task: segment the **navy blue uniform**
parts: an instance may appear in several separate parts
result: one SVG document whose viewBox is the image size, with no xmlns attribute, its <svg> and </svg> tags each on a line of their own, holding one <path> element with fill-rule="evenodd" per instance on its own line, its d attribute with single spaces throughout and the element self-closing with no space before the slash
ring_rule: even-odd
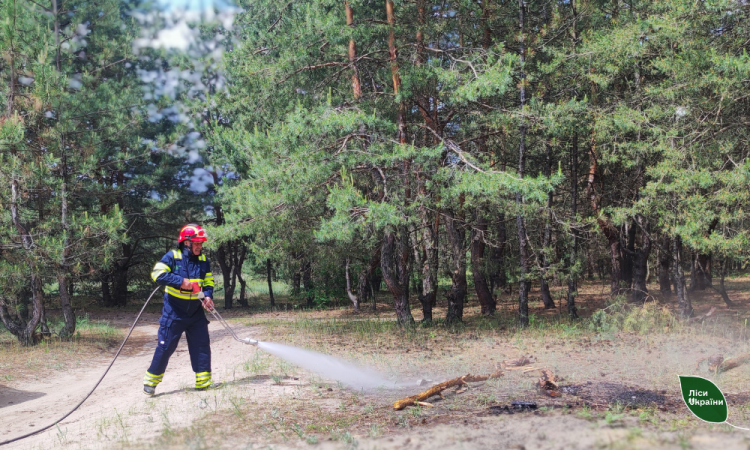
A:
<svg viewBox="0 0 750 450">
<path fill-rule="evenodd" d="M 204 255 L 196 256 L 186 247 L 183 251 L 175 250 L 166 253 L 154 267 L 151 275 L 153 280 L 159 284 L 165 286 L 164 303 L 162 315 L 159 321 L 158 342 L 153 359 L 144 379 L 144 385 L 155 386 L 162 381 L 169 359 L 174 352 L 183 331 L 186 335 L 192 367 L 196 375 L 196 388 L 205 388 L 211 384 L 211 356 L 208 323 L 201 303 L 197 294 L 180 290 L 183 279 L 199 283 L 206 297 L 213 297 L 214 282 L 209 263 Z"/>
</svg>

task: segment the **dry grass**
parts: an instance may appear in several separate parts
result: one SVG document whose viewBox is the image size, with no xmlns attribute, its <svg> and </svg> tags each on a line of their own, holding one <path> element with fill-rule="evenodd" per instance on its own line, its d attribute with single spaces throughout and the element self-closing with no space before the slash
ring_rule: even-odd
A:
<svg viewBox="0 0 750 450">
<path fill-rule="evenodd" d="M 448 423 L 472 423 L 487 415 L 488 407 L 520 400 L 536 401 L 550 418 L 571 414 L 607 427 L 629 427 L 660 432 L 691 433 L 706 426 L 689 414 L 680 400 L 676 374 L 698 374 L 715 380 L 729 396 L 748 391 L 750 381 L 741 369 L 718 376 L 696 371 L 695 363 L 711 353 L 738 354 L 750 351 L 744 319 L 748 314 L 747 279 L 729 281 L 730 294 L 738 306 L 728 310 L 712 291 L 693 296 L 694 305 L 699 314 L 717 306 L 717 313 L 704 321 L 685 324 L 675 319 L 673 305 L 657 297 L 643 307 L 632 308 L 619 302 L 607 310 L 612 327 L 598 330 L 590 314 L 611 303 L 600 285 L 583 284 L 578 301 L 584 320 L 571 321 L 558 311 L 532 310 L 532 326 L 522 330 L 515 325 L 515 303 L 502 303 L 495 318 L 480 317 L 478 305 L 469 303 L 462 326 L 445 327 L 438 321 L 431 327 L 399 328 L 386 302 L 378 305 L 378 312 L 343 309 L 287 312 L 269 310 L 246 318 L 239 312 L 232 313 L 235 323 L 254 326 L 263 330 L 256 338 L 308 348 L 354 361 L 403 380 L 426 378 L 436 382 L 468 373 L 489 373 L 502 360 L 532 354 L 540 366 L 551 368 L 560 378 L 561 386 L 587 386 L 580 395 L 566 394 L 557 400 L 542 395 L 534 388 L 538 373 L 507 372 L 503 378 L 473 385 L 468 391 L 458 394 L 447 390 L 444 399 L 433 398 L 434 408 L 412 407 L 400 412 L 392 410 L 393 401 L 424 389 L 415 386 L 412 390 L 356 393 L 279 363 L 276 358 L 258 353 L 244 368 L 255 377 L 269 377 L 282 386 L 286 377 L 301 376 L 304 382 L 292 397 L 259 400 L 239 390 L 231 407 L 210 412 L 198 425 L 164 435 L 155 445 L 180 448 L 205 446 L 207 442 L 221 442 L 225 446 L 284 444 L 294 446 L 331 440 L 354 449 L 358 439 L 410 432 L 419 427 Z M 735 395 L 737 401 L 730 401 L 730 415 L 738 426 L 750 426 L 747 398 Z M 646 400 L 624 405 L 623 399 L 635 397 Z M 438 307 L 435 318 L 444 314 Z"/>
<path fill-rule="evenodd" d="M 249 325 L 261 330 L 255 338 L 303 347 L 355 361 L 399 380 L 429 379 L 436 382 L 468 373 L 490 373 L 500 361 L 532 354 L 539 365 L 549 368 L 559 377 L 561 386 L 586 386 L 585 395 L 566 394 L 557 400 L 544 396 L 534 388 L 538 373 L 507 372 L 503 378 L 473 385 L 466 393 L 445 392 L 445 399 L 433 398 L 434 408 L 414 407 L 394 412 L 392 401 L 419 392 L 422 388 L 359 394 L 305 372 L 259 351 L 237 368 L 237 381 L 218 391 L 222 401 L 206 409 L 203 417 L 184 429 L 165 425 L 155 441 L 122 444 L 134 448 L 213 448 L 219 441 L 223 447 L 245 448 L 251 443 L 260 448 L 277 443 L 295 447 L 331 440 L 353 449 L 362 438 L 409 433 L 418 428 L 446 424 L 473 424 L 488 414 L 488 408 L 518 400 L 536 401 L 542 410 L 538 413 L 550 419 L 569 415 L 607 427 L 627 427 L 662 432 L 689 433 L 705 425 L 689 415 L 679 400 L 676 374 L 697 374 L 714 380 L 735 402 L 730 405 L 730 417 L 737 426 L 750 426 L 750 407 L 746 397 L 734 395 L 750 391 L 750 382 L 743 367 L 718 376 L 696 370 L 695 362 L 717 352 L 729 357 L 749 352 L 746 320 L 750 314 L 750 278 L 728 280 L 729 295 L 737 305 L 730 310 L 713 290 L 692 295 L 698 316 L 716 306 L 717 312 L 706 320 L 685 324 L 674 319 L 675 301 L 656 296 L 643 309 L 612 302 L 601 284 L 584 283 L 579 290 L 578 305 L 583 320 L 571 321 L 566 317 L 564 303 L 559 310 L 543 310 L 538 301 L 538 292 L 532 292 L 531 326 L 523 330 L 516 327 L 515 298 L 504 295 L 495 318 L 481 317 L 475 299 L 469 300 L 462 325 L 446 327 L 439 319 L 431 327 L 398 328 L 387 294 L 380 295 L 376 313 L 366 305 L 358 314 L 347 307 L 324 310 L 285 310 L 284 298 L 279 299 L 281 307 L 273 310 L 262 304 L 252 304 L 254 313 L 239 309 L 221 313 L 235 325 Z M 84 330 L 75 342 L 50 342 L 39 348 L 22 348 L 0 333 L 0 369 L 23 367 L 22 374 L 73 367 L 88 357 L 108 358 L 112 339 Z M 633 392 L 666 401 L 626 405 L 621 402 Z M 249 387 L 262 384 L 264 390 L 278 395 L 256 396 Z M 608 327 L 601 327 L 602 317 L 590 317 L 604 306 Z M 553 288 L 555 299 L 559 304 L 565 289 Z M 444 317 L 445 305 L 439 305 L 434 317 Z"/>
<path fill-rule="evenodd" d="M 105 360 L 111 357 L 111 350 L 123 337 L 122 330 L 113 327 L 108 320 L 94 319 L 85 316 L 78 318 L 75 336 L 69 340 L 62 340 L 56 337 L 44 338 L 38 345 L 31 347 L 24 347 L 19 344 L 16 338 L 3 328 L 0 329 L 0 383 L 11 386 L 32 379 L 38 379 L 48 377 L 52 373 L 90 364 L 92 360 Z M 54 329 L 57 324 L 56 317 L 51 317 L 50 323 Z"/>
</svg>

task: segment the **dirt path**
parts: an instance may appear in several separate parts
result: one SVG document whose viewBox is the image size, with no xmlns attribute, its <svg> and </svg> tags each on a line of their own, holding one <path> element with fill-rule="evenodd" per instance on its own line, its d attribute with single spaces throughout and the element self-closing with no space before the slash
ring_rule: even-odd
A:
<svg viewBox="0 0 750 450">
<path fill-rule="evenodd" d="M 357 440 L 355 445 L 336 442 L 323 442 L 316 447 L 321 450 L 341 450 L 355 447 L 359 450 L 425 450 L 438 448 L 448 450 L 483 449 L 497 449 L 501 448 L 518 450 L 529 449 L 551 450 L 604 449 L 664 449 L 675 450 L 689 448 L 701 449 L 748 450 L 748 438 L 740 434 L 730 435 L 723 433 L 700 433 L 689 437 L 676 432 L 655 433 L 647 431 L 634 432 L 632 428 L 622 426 L 613 428 L 597 422 L 591 422 L 568 415 L 534 416 L 517 415 L 508 417 L 484 418 L 465 424 L 440 425 L 391 436 L 384 436 L 376 439 L 366 438 Z M 288 447 L 274 447 L 281 450 Z"/>
<path fill-rule="evenodd" d="M 154 399 L 142 394 L 142 376 L 149 365 L 156 345 L 157 317 L 150 317 L 135 329 L 124 350 L 96 391 L 81 407 L 57 427 L 4 448 L 19 449 L 58 446 L 63 443 L 79 442 L 85 447 L 108 447 L 107 442 L 149 439 L 163 432 L 164 428 L 185 427 L 206 411 L 212 391 L 201 393 L 193 391 L 194 377 L 184 336 L 180 342 Z M 0 392 L 0 412 L 6 418 L 0 426 L 0 440 L 10 439 L 49 424 L 63 415 L 85 396 L 104 371 L 109 361 L 99 360 L 91 363 L 89 368 L 57 373 L 42 381 L 22 383 L 23 388 L 1 387 Z M 248 360 L 256 348 L 240 344 L 233 340 L 217 322 L 209 324 L 212 344 L 213 371 L 215 380 L 232 382 L 237 366 Z M 239 327 L 235 330 L 243 336 L 251 336 L 253 329 Z"/>
<path fill-rule="evenodd" d="M 723 450 L 750 449 L 750 433 L 704 424 L 684 414 L 673 413 L 682 406 L 668 401 L 677 395 L 664 384 L 678 373 L 691 373 L 704 345 L 708 354 L 712 349 L 704 339 L 653 337 L 642 343 L 640 337 L 621 336 L 614 343 L 604 340 L 548 340 L 534 344 L 467 337 L 460 352 L 432 345 L 438 351 L 417 355 L 419 348 L 390 348 L 387 359 L 402 373 L 416 364 L 433 364 L 448 373 L 467 373 L 488 364 L 487 355 L 500 359 L 531 353 L 568 379 L 567 384 L 579 388 L 558 401 L 546 399 L 539 404 L 560 403 L 549 410 L 510 415 L 489 416 L 486 407 L 479 408 L 466 398 L 485 398 L 488 404 L 509 402 L 513 398 L 536 395 L 531 387 L 537 375 L 509 372 L 495 383 L 473 387 L 467 394 L 446 393 L 446 400 L 434 399 L 435 407 L 418 414 L 413 409 L 394 413 L 389 405 L 400 393 L 358 395 L 307 373 L 290 368 L 250 346 L 239 344 L 215 321 L 210 324 L 214 379 L 226 383 L 223 389 L 205 392 L 193 391 L 194 378 L 185 341 L 181 341 L 155 397 L 142 394 L 142 377 L 155 350 L 158 315 L 150 315 L 136 328 L 123 353 L 93 396 L 76 412 L 53 429 L 1 449 L 98 448 L 271 448 L 278 450 L 299 448 L 338 449 L 475 449 L 492 448 L 539 449 L 630 448 L 719 448 Z M 46 380 L 15 380 L 10 387 L 0 386 L 0 411 L 5 419 L 0 425 L 0 440 L 11 438 L 51 423 L 75 405 L 88 392 L 109 362 L 108 356 L 92 360 L 86 368 L 48 373 Z M 670 414 L 652 408 L 648 419 L 638 418 L 641 409 L 608 413 L 605 408 L 587 417 L 581 407 L 563 408 L 563 403 L 581 400 L 605 405 L 619 399 L 633 400 L 643 392 L 630 389 L 629 380 L 659 391 L 648 391 L 650 401 L 667 404 Z M 230 320 L 239 335 L 284 341 L 281 329 L 270 327 L 242 327 L 237 319 Z M 746 392 L 747 372 L 741 369 L 727 374 L 721 381 L 734 392 Z M 733 403 L 730 416 L 746 427 L 747 399 Z M 289 422 L 305 419 L 317 428 L 295 430 Z M 124 316 L 112 322 L 121 330 L 129 325 Z M 345 351 L 331 347 L 323 351 L 345 357 Z M 335 425 L 335 420 L 358 417 L 347 425 Z M 366 352 L 366 347 L 350 347 L 351 351 Z M 381 414 L 380 423 L 367 414 Z"/>
</svg>

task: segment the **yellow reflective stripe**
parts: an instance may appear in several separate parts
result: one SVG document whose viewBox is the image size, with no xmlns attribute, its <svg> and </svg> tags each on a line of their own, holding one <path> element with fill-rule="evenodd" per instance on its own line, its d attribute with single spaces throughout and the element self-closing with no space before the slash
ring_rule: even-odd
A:
<svg viewBox="0 0 750 450">
<path fill-rule="evenodd" d="M 182 293 L 177 289 L 167 286 L 166 291 L 168 294 L 180 299 L 192 300 L 196 300 L 198 299 L 197 294 L 192 294 Z"/>
<path fill-rule="evenodd" d="M 157 262 L 154 267 L 153 270 L 163 270 L 169 272 L 171 272 L 171 268 L 168 265 L 161 262 Z"/>
<path fill-rule="evenodd" d="M 173 254 L 173 257 L 176 259 L 182 259 L 182 252 L 178 250 L 172 250 Z"/>
<path fill-rule="evenodd" d="M 195 387 L 198 388 L 203 388 L 211 386 L 212 382 L 211 381 L 211 372 L 199 372 L 201 373 L 196 373 L 196 382 Z"/>
<path fill-rule="evenodd" d="M 163 263 L 159 262 L 157 262 L 152 270 L 151 275 L 152 281 L 156 281 L 158 277 L 162 274 L 167 272 L 171 272 L 171 270 L 169 266 Z"/>
<path fill-rule="evenodd" d="M 199 257 L 199 260 L 202 261 L 206 261 L 206 259 L 205 255 L 201 254 Z"/>
<path fill-rule="evenodd" d="M 199 279 L 189 279 L 190 282 L 203 282 L 203 279 L 201 278 L 197 278 Z"/>
<path fill-rule="evenodd" d="M 144 385 L 155 387 L 162 381 L 164 374 L 159 375 L 155 375 L 151 374 L 148 371 L 144 377 Z"/>
<path fill-rule="evenodd" d="M 204 283 L 204 287 L 214 287 L 214 281 L 212 280 L 206 280 Z"/>
</svg>

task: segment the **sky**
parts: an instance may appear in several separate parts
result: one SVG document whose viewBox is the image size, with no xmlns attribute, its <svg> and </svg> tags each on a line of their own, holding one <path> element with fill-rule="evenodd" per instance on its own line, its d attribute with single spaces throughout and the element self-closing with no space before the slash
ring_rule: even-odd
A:
<svg viewBox="0 0 750 450">
<path fill-rule="evenodd" d="M 198 11 L 210 8 L 215 5 L 222 9 L 232 3 L 231 0 L 157 0 L 157 2 L 165 7 L 165 9 L 178 9 L 194 11 Z"/>
<path fill-rule="evenodd" d="M 162 48 L 186 51 L 192 56 L 206 61 L 195 60 L 196 70 L 181 70 L 174 68 L 166 71 L 162 70 L 139 71 L 140 76 L 149 88 L 143 97 L 147 100 L 171 96 L 174 100 L 178 88 L 186 84 L 196 91 L 206 89 L 200 76 L 206 62 L 220 60 L 223 47 L 216 42 L 200 41 L 198 47 L 193 46 L 198 40 L 198 30 L 187 23 L 206 18 L 221 21 L 227 29 L 231 29 L 234 16 L 239 10 L 233 6 L 232 0 L 153 0 L 163 7 L 165 28 L 158 30 L 155 34 L 147 33 L 142 37 L 134 41 L 134 50 L 147 47 Z M 188 164 L 194 164 L 201 161 L 200 150 L 205 144 L 199 133 L 193 132 L 187 135 L 183 146 L 174 145 L 167 150 L 183 157 Z M 151 121 L 161 120 L 165 116 L 175 121 L 183 121 L 188 120 L 178 103 L 167 108 L 158 108 L 155 102 L 148 106 Z M 213 183 L 213 176 L 205 168 L 194 168 L 190 181 L 190 189 L 195 192 L 206 192 Z M 139 19 L 148 22 L 147 15 L 141 15 Z"/>
</svg>

